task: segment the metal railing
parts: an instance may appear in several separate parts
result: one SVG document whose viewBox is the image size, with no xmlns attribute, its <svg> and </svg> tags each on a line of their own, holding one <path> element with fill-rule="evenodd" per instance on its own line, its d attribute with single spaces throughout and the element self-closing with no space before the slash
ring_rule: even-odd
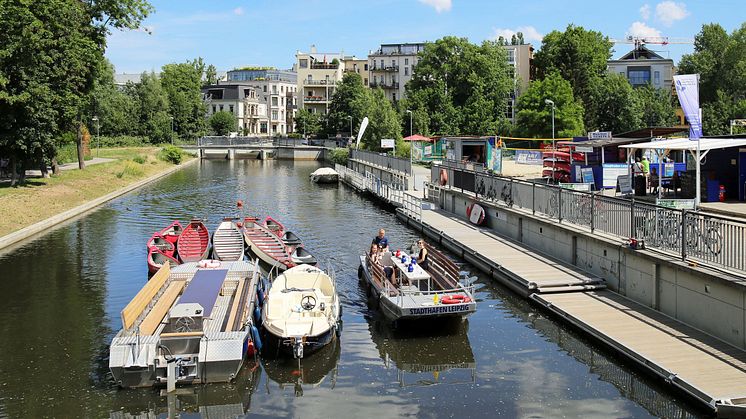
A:
<svg viewBox="0 0 746 419">
<path fill-rule="evenodd" d="M 304 79 L 303 81 L 303 85 L 312 86 L 336 85 L 337 81 L 337 80 L 332 79 L 328 80 L 324 79 L 315 79 L 307 80 L 309 79 Z"/>
<path fill-rule="evenodd" d="M 206 136 L 198 139 L 197 144 L 199 146 L 225 146 L 248 145 L 264 145 L 272 143 L 272 139 L 268 137 L 247 137 L 241 136 L 237 137 L 217 136 Z"/>
<path fill-rule="evenodd" d="M 746 273 L 746 221 L 694 211 L 680 210 L 623 198 L 605 196 L 599 193 L 572 190 L 553 185 L 504 177 L 480 171 L 467 170 L 462 163 L 443 165 L 434 164 L 431 169 L 431 184 L 427 184 L 427 200 L 440 204 L 441 189 L 445 187 L 473 194 L 478 199 L 523 210 L 565 223 L 588 229 L 591 233 L 601 232 L 624 239 L 634 238 L 645 242 L 646 247 L 678 256 L 682 259 Z"/>
<path fill-rule="evenodd" d="M 422 199 L 412 195 L 404 193 L 403 196 L 402 206 L 401 207 L 403 212 L 408 216 L 418 221 L 422 221 Z"/>
<path fill-rule="evenodd" d="M 383 181 L 378 177 L 369 172 L 364 175 L 339 164 L 335 164 L 335 169 L 339 174 L 342 180 L 350 184 L 357 189 L 363 191 L 367 191 L 377 196 L 385 201 L 397 206 L 402 206 L 404 202 L 406 194 L 400 185 L 387 183 Z"/>
<path fill-rule="evenodd" d="M 369 164 L 404 173 L 411 176 L 412 171 L 411 166 L 411 162 L 407 159 L 389 156 L 385 154 L 362 150 L 350 150 L 349 159 L 362 161 Z"/>
</svg>

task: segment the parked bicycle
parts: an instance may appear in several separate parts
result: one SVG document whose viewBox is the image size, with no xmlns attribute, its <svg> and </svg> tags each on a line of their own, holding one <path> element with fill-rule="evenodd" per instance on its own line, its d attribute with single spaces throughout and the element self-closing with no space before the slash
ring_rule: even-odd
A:
<svg viewBox="0 0 746 419">
<path fill-rule="evenodd" d="M 510 184 L 509 183 L 505 183 L 503 187 L 500 195 L 501 199 L 508 207 L 512 207 L 513 205 L 512 189 Z"/>
<path fill-rule="evenodd" d="M 686 237 L 687 251 L 697 253 L 701 252 L 706 248 L 709 253 L 714 256 L 718 256 L 722 250 L 722 236 L 714 221 L 704 219 L 687 218 L 685 225 L 686 231 Z"/>
</svg>

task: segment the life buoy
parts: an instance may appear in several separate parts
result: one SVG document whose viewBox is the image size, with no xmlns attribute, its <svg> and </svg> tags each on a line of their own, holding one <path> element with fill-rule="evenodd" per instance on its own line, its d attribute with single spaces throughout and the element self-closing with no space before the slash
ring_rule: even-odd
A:
<svg viewBox="0 0 746 419">
<path fill-rule="evenodd" d="M 441 186 L 445 186 L 448 185 L 448 173 L 445 169 L 441 169 L 440 172 L 440 184 Z"/>
<path fill-rule="evenodd" d="M 460 294 L 456 294 L 458 295 L 453 295 L 447 296 L 441 299 L 441 303 L 446 304 L 458 304 L 471 302 L 471 299 L 467 296 Z"/>
<path fill-rule="evenodd" d="M 217 260 L 212 260 L 206 259 L 208 260 L 202 260 L 198 262 L 197 266 L 200 268 L 217 268 L 221 266 L 221 262 Z"/>
<path fill-rule="evenodd" d="M 466 211 L 467 217 L 471 223 L 476 225 L 480 225 L 485 221 L 486 213 L 481 205 L 475 203 L 468 206 Z"/>
</svg>

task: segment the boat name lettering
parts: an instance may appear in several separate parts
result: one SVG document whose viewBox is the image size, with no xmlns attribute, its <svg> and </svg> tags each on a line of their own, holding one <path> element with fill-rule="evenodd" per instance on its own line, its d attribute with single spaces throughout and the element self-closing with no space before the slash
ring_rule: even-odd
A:
<svg viewBox="0 0 746 419">
<path fill-rule="evenodd" d="M 443 305 L 441 306 L 428 307 L 418 308 L 414 308 L 410 309 L 410 315 L 420 315 L 437 314 L 457 312 L 464 311 L 468 311 L 468 305 Z"/>
</svg>

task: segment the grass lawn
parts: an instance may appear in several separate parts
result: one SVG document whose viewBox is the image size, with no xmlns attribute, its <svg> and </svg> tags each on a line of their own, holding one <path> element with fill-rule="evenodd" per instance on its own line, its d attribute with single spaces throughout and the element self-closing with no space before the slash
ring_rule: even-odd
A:
<svg viewBox="0 0 746 419">
<path fill-rule="evenodd" d="M 116 159 L 116 161 L 89 166 L 84 170 L 63 170 L 60 175 L 46 179 L 30 177 L 24 185 L 11 188 L 7 182 L 0 185 L 0 237 L 112 192 L 173 167 L 173 164 L 159 160 L 156 156 L 160 149 L 156 147 L 140 147 L 136 148 L 123 148 L 101 149 L 99 157 Z M 194 157 L 184 156 L 182 164 Z"/>
</svg>

